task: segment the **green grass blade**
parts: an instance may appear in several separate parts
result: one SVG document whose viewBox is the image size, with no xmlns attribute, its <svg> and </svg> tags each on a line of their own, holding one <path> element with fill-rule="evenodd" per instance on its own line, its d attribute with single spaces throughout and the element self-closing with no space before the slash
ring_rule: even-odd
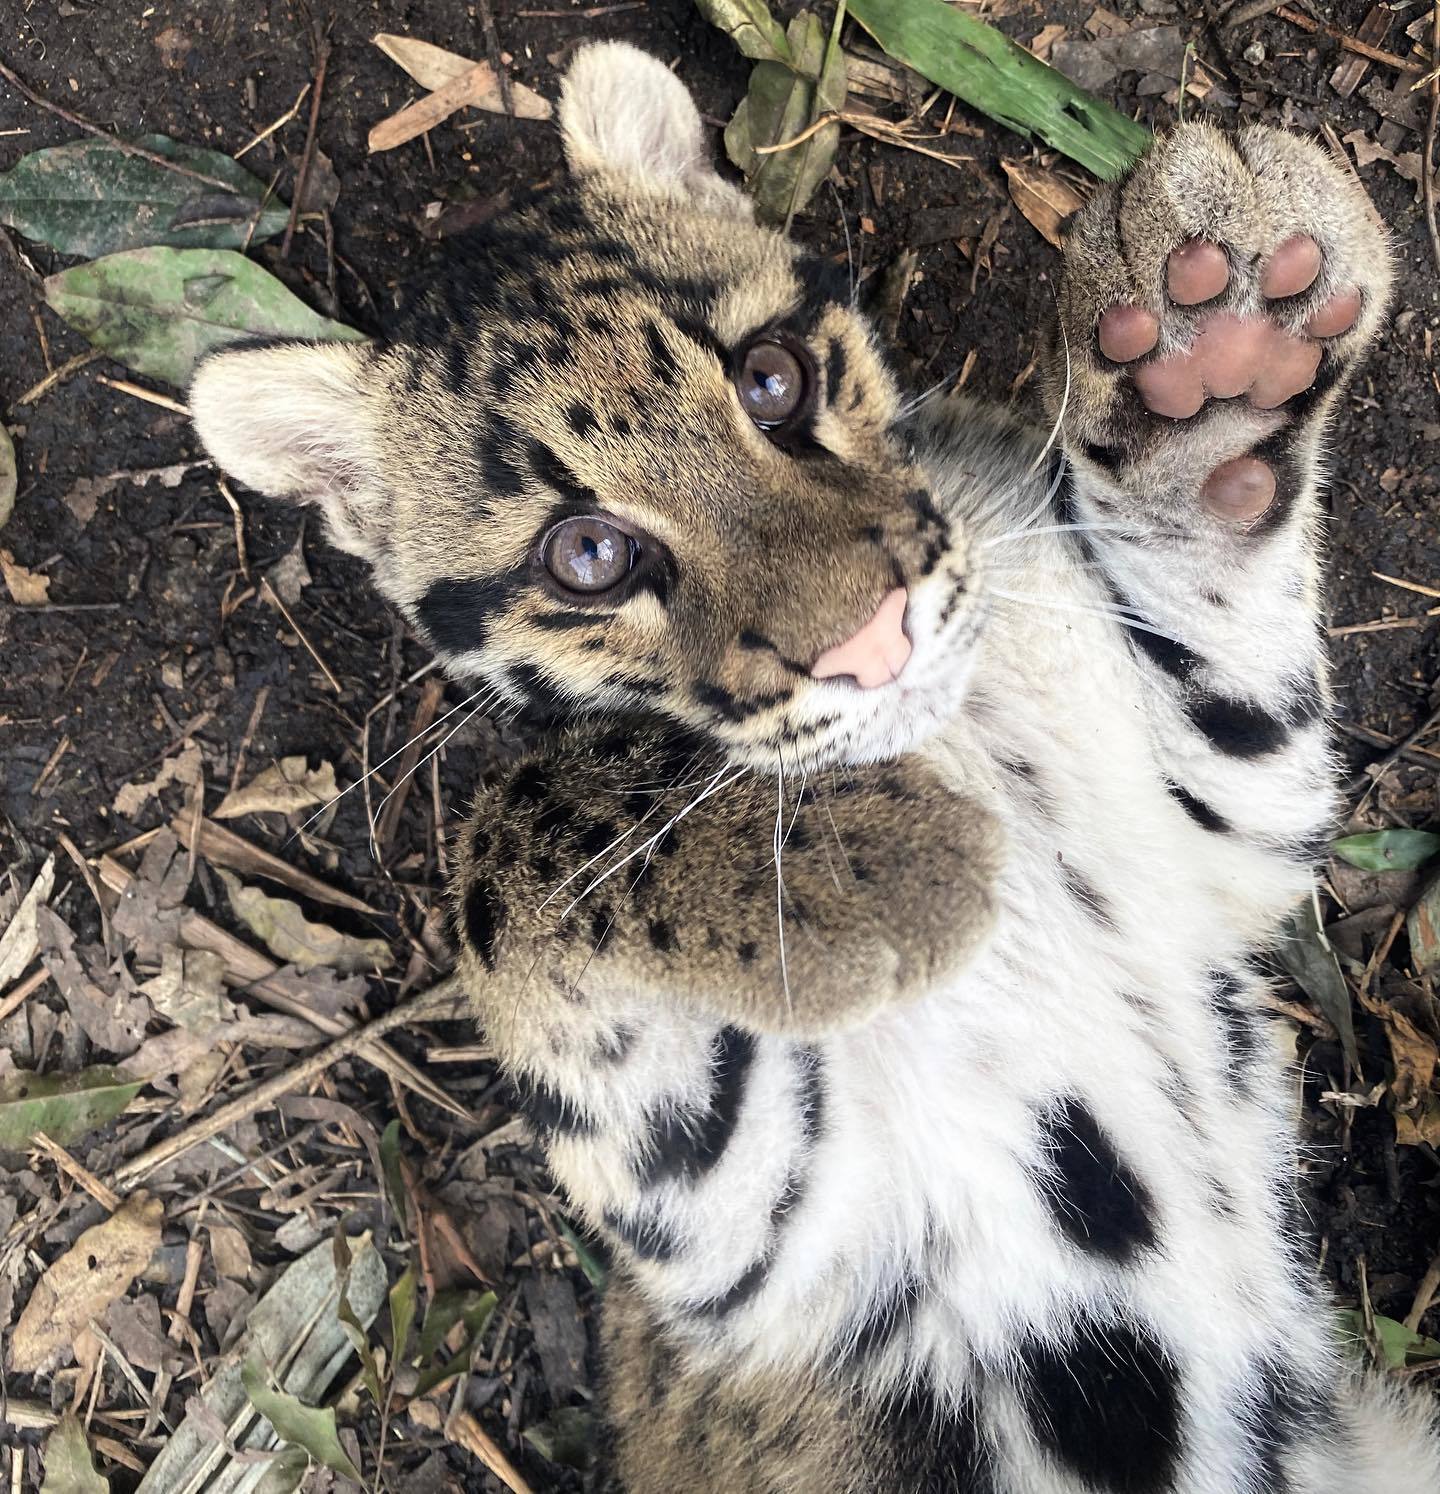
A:
<svg viewBox="0 0 1440 1494">
<path fill-rule="evenodd" d="M 1070 82 L 1065 76 L 1038 60 L 998 30 L 939 0 L 849 0 L 848 11 L 875 39 L 885 52 L 1002 124 L 1029 138 L 1032 134 L 1105 180 L 1115 179 L 1148 147 L 1152 132 Z"/>
</svg>

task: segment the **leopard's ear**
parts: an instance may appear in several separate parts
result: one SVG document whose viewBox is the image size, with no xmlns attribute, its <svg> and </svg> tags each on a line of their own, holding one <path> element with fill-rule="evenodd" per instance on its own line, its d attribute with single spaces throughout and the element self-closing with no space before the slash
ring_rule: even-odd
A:
<svg viewBox="0 0 1440 1494">
<path fill-rule="evenodd" d="M 604 174 L 633 190 L 682 194 L 715 211 L 750 214 L 749 200 L 716 173 L 699 113 L 686 87 L 656 58 L 624 42 L 591 43 L 577 51 L 562 85 L 558 116 L 568 164 L 577 176 Z"/>
<path fill-rule="evenodd" d="M 189 390 L 190 416 L 207 451 L 229 476 L 265 495 L 315 505 L 323 511 L 331 540 L 340 548 L 374 562 L 385 541 L 390 507 L 375 452 L 376 409 L 363 378 L 370 354 L 365 346 L 349 343 L 296 343 L 244 348 L 212 354 L 201 363 Z"/>
</svg>

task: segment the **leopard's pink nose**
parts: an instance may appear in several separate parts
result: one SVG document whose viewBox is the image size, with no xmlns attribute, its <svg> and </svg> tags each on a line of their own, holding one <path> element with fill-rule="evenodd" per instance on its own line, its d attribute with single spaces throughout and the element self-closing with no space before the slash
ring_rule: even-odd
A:
<svg viewBox="0 0 1440 1494">
<path fill-rule="evenodd" d="M 896 680 L 910 657 L 913 646 L 902 629 L 908 599 L 906 590 L 902 586 L 888 593 L 873 616 L 849 639 L 824 651 L 812 667 L 812 678 L 821 679 L 850 675 L 861 688 L 873 688 Z"/>
</svg>

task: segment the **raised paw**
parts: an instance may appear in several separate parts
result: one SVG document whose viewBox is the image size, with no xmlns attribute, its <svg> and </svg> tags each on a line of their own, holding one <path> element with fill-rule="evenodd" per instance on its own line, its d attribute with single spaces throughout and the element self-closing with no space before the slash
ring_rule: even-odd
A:
<svg viewBox="0 0 1440 1494">
<path fill-rule="evenodd" d="M 1276 438 L 1325 417 L 1337 389 L 1378 327 L 1389 291 L 1390 267 L 1387 245 L 1359 188 L 1319 147 L 1282 132 L 1257 127 L 1230 138 L 1208 126 L 1191 124 L 1169 134 L 1122 182 L 1100 193 L 1080 217 L 1068 241 L 1060 302 L 1061 330 L 1046 382 L 1053 409 L 1066 409 L 1066 437 L 1072 453 L 1099 466 L 1124 489 L 1195 502 L 1216 518 L 1250 524 L 1272 509 L 1282 485 L 1289 504 L 1309 476 L 1295 452 L 1314 445 Z"/>
</svg>

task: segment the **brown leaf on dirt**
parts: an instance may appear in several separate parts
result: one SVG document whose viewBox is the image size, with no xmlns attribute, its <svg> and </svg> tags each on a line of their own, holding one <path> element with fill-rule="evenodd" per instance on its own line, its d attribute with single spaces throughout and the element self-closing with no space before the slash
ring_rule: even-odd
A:
<svg viewBox="0 0 1440 1494">
<path fill-rule="evenodd" d="M 225 885 L 234 914 L 257 936 L 278 960 L 293 964 L 303 972 L 322 965 L 346 974 L 388 967 L 395 958 L 386 940 L 357 938 L 306 918 L 298 904 L 266 895 L 260 889 L 242 884 L 238 878 L 222 870 L 218 872 Z"/>
<path fill-rule="evenodd" d="M 72 1408 L 67 1409 L 46 1441 L 43 1454 L 44 1482 L 41 1486 L 41 1494 L 108 1494 L 109 1482 L 95 1470 L 85 1430 Z M 24 1450 L 18 1452 L 17 1472 L 23 1467 Z"/>
<path fill-rule="evenodd" d="M 37 1282 L 10 1342 L 10 1369 L 17 1374 L 48 1373 L 73 1359 L 76 1339 L 92 1318 L 102 1318 L 111 1303 L 122 1297 L 145 1268 L 161 1242 L 162 1203 L 141 1190 L 130 1195 L 112 1217 L 85 1231 L 68 1251 L 52 1264 Z"/>
<path fill-rule="evenodd" d="M 37 910 L 47 902 L 54 885 L 54 857 L 50 856 L 43 865 L 0 936 L 0 993 L 21 976 L 39 951 L 39 939 L 36 924 Z"/>
<path fill-rule="evenodd" d="M 1414 184 L 1416 201 L 1423 195 L 1424 170 L 1420 154 L 1414 151 L 1395 154 L 1372 139 L 1361 130 L 1354 130 L 1342 137 L 1344 143 L 1354 151 L 1357 165 L 1363 169 L 1378 160 L 1387 164 L 1406 180 Z"/>
<path fill-rule="evenodd" d="M 149 1001 L 135 987 L 122 963 L 115 972 L 105 970 L 102 953 L 85 960 L 76 948 L 75 935 L 51 908 L 43 907 L 37 910 L 37 927 L 42 961 L 61 993 L 76 1024 L 96 1046 L 121 1057 L 132 1054 L 144 1038 L 146 1025 L 152 1015 Z"/>
<path fill-rule="evenodd" d="M 299 604 L 303 590 L 313 582 L 304 555 L 304 532 L 303 525 L 294 544 L 287 553 L 264 573 L 274 592 L 286 606 L 293 608 Z"/>
<path fill-rule="evenodd" d="M 178 944 L 183 902 L 189 884 L 189 869 L 186 858 L 178 852 L 178 842 L 171 830 L 163 829 L 146 847 L 139 871 L 125 886 L 112 916 L 113 929 L 133 944 L 135 955 L 141 960 L 157 964 L 162 957 L 164 948 Z"/>
<path fill-rule="evenodd" d="M 139 986 L 158 1014 L 177 1026 L 204 1036 L 227 1019 L 230 1004 L 224 996 L 225 961 L 219 956 L 206 950 L 185 950 L 172 946 L 162 951 L 160 973 Z"/>
<path fill-rule="evenodd" d="M 1440 1142 L 1440 1099 L 1433 1087 L 1440 1058 L 1435 1042 L 1402 1012 L 1387 1003 L 1379 1012 L 1385 1027 L 1395 1072 L 1392 1091 L 1397 1143 L 1404 1145 Z"/>
<path fill-rule="evenodd" d="M 489 63 L 481 62 L 451 78 L 439 88 L 374 126 L 369 133 L 368 148 L 371 154 L 396 148 L 433 128 L 464 107 L 475 107 L 494 112 L 504 112 L 498 78 Z M 511 82 L 511 91 L 515 117 L 537 120 L 549 119 L 553 111 L 549 102 L 518 82 Z"/>
<path fill-rule="evenodd" d="M 1047 24 L 1027 45 L 1030 52 L 1038 59 L 1042 61 L 1048 60 L 1053 45 L 1065 36 L 1067 29 L 1065 24 Z"/>
<path fill-rule="evenodd" d="M 334 767 L 328 761 L 311 771 L 304 756 L 291 756 L 283 759 L 260 772 L 246 785 L 228 794 L 210 816 L 214 820 L 226 820 L 257 812 L 273 812 L 289 815 L 326 804 L 338 794 Z"/>
<path fill-rule="evenodd" d="M 0 548 L 0 573 L 14 603 L 21 607 L 44 605 L 48 600 L 49 578 L 26 568 L 15 561 L 12 552 Z"/>
<path fill-rule="evenodd" d="M 1061 229 L 1064 222 L 1084 205 L 1084 198 L 1066 181 L 1054 173 L 1032 163 L 1001 161 L 1007 177 L 1011 197 L 1022 214 L 1053 247 L 1061 248 Z"/>
<path fill-rule="evenodd" d="M 174 783 L 191 786 L 198 782 L 202 771 L 202 756 L 200 747 L 192 742 L 174 756 L 165 760 L 152 778 L 125 785 L 116 794 L 112 808 L 129 819 L 135 817 L 149 800 Z"/>
<path fill-rule="evenodd" d="M 208 1226 L 212 1255 L 218 1275 L 223 1278 L 243 1282 L 249 1278 L 253 1265 L 251 1253 L 245 1236 L 237 1227 L 212 1223 Z"/>
<path fill-rule="evenodd" d="M 373 44 L 427 91 L 434 91 L 473 68 L 476 61 L 418 38 L 403 34 L 377 33 L 372 39 Z"/>
<path fill-rule="evenodd" d="M 187 1361 L 174 1341 L 167 1338 L 163 1330 L 159 1305 L 155 1296 L 143 1295 L 135 1299 L 121 1299 L 112 1303 L 105 1314 L 105 1329 L 132 1366 L 153 1373 L 164 1371 L 174 1375 L 184 1370 Z"/>
</svg>

